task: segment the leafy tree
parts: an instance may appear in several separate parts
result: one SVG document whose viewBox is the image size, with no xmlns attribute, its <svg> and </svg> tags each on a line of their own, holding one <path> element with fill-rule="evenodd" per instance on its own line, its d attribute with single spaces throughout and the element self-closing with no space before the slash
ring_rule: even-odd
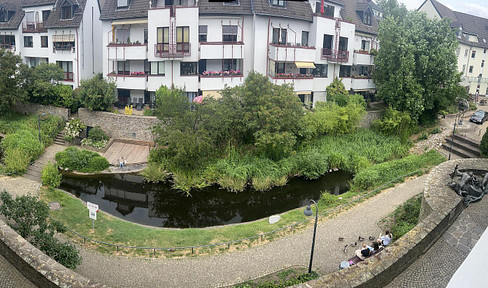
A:
<svg viewBox="0 0 488 288">
<path fill-rule="evenodd" d="M 379 7 L 383 10 L 383 17 L 391 16 L 395 18 L 402 18 L 406 16 L 408 12 L 407 8 L 406 8 L 405 4 L 401 3 L 400 3 L 396 0 L 379 0 L 377 3 Z"/>
<path fill-rule="evenodd" d="M 488 158 L 488 126 L 483 136 L 479 146 L 480 151 L 482 156 L 486 158 Z"/>
<path fill-rule="evenodd" d="M 49 162 L 44 167 L 42 171 L 41 179 L 42 183 L 50 188 L 56 188 L 60 186 L 62 178 L 62 176 L 58 169 L 58 166 Z"/>
<path fill-rule="evenodd" d="M 342 106 L 346 106 L 348 101 L 349 94 L 345 88 L 345 87 L 341 80 L 337 77 L 335 77 L 333 81 L 330 85 L 326 87 L 327 96 L 327 100 L 331 102 L 335 102 L 337 105 Z"/>
<path fill-rule="evenodd" d="M 38 103 L 45 105 L 53 104 L 59 101 L 59 96 L 55 88 L 58 82 L 63 79 L 63 71 L 60 66 L 52 63 L 43 63 L 33 68 L 30 68 L 29 75 L 27 82 L 27 88 L 29 96 L 29 99 L 31 102 Z"/>
<path fill-rule="evenodd" d="M 373 121 L 372 126 L 373 129 L 377 130 L 386 135 L 395 135 L 399 137 L 402 142 L 406 142 L 413 132 L 415 125 L 408 113 L 399 111 L 389 108 L 384 112 L 384 115 L 379 119 Z"/>
<path fill-rule="evenodd" d="M 457 42 L 447 20 L 440 21 L 433 19 L 428 19 L 424 13 L 410 12 L 402 19 L 396 19 L 392 17 L 388 17 L 380 23 L 379 34 L 379 40 L 381 47 L 375 60 L 376 67 L 373 76 L 378 89 L 378 96 L 394 109 L 408 112 L 413 120 L 417 121 L 422 115 L 433 115 L 454 101 L 460 90 L 459 85 L 460 77 L 457 71 L 457 60 L 455 54 Z"/>
<path fill-rule="evenodd" d="M 20 56 L 4 49 L 0 49 L 0 112 L 7 111 L 14 103 L 25 101 L 27 96 L 25 88 L 25 81 L 28 71 L 28 67 L 22 63 L 22 60 Z"/>
<path fill-rule="evenodd" d="M 28 241 L 64 266 L 73 269 L 82 262 L 78 252 L 74 246 L 68 243 L 62 243 L 54 237 L 55 232 L 63 232 L 67 229 L 58 222 L 48 222 L 49 212 L 49 208 L 45 203 L 38 201 L 35 197 L 27 196 L 20 196 L 13 200 L 11 195 L 4 190 L 0 195 L 0 212 L 5 218 L 8 225 Z"/>
<path fill-rule="evenodd" d="M 82 80 L 80 88 L 77 94 L 79 95 L 80 99 L 82 105 L 89 110 L 94 111 L 110 111 L 116 101 L 116 86 L 114 82 L 108 81 L 103 78 L 102 74 L 99 74 L 88 80 Z"/>
</svg>

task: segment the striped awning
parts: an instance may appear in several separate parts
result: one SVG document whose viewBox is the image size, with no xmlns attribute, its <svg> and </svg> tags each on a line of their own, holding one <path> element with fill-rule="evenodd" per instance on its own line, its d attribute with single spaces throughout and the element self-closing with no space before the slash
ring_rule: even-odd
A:
<svg viewBox="0 0 488 288">
<path fill-rule="evenodd" d="M 52 36 L 53 42 L 74 42 L 75 40 L 75 35 L 73 34 L 63 34 L 59 35 L 54 35 Z"/>
<path fill-rule="evenodd" d="M 313 62 L 295 62 L 296 67 L 299 68 L 310 68 L 314 69 L 316 68 Z"/>
<path fill-rule="evenodd" d="M 147 24 L 148 22 L 148 20 L 146 19 L 139 19 L 137 20 L 124 20 L 114 21 L 113 20 L 112 25 L 122 25 L 139 24 Z"/>
</svg>

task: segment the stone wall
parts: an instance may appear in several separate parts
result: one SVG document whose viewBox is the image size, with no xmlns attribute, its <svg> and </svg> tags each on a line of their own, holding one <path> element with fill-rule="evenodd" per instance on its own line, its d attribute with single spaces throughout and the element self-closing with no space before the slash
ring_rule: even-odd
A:
<svg viewBox="0 0 488 288">
<path fill-rule="evenodd" d="M 313 281 L 293 286 L 294 288 L 327 287 L 383 287 L 410 266 L 414 261 L 428 250 L 455 220 L 464 208 L 463 199 L 445 185 L 451 181 L 449 174 L 454 170 L 455 165 L 459 163 L 459 169 L 469 169 L 484 170 L 488 169 L 488 159 L 460 159 L 443 163 L 433 169 L 426 180 L 424 190 L 419 224 L 406 234 L 379 253 L 349 268 L 325 275 Z"/>
<path fill-rule="evenodd" d="M 92 281 L 69 269 L 58 263 L 43 253 L 28 242 L 2 221 L 0 219 L 0 253 L 29 280 L 38 287 L 44 287 L 48 288 L 55 287 L 70 287 L 75 288 L 80 287 L 108 287 Z"/>
<path fill-rule="evenodd" d="M 99 126 L 110 138 L 124 139 L 149 142 L 154 142 L 154 136 L 151 130 L 153 126 L 160 123 L 157 117 L 149 116 L 141 116 L 117 114 L 106 112 L 92 111 L 82 108 L 78 109 L 78 117 L 85 125 L 94 127 Z"/>
<path fill-rule="evenodd" d="M 69 109 L 65 108 L 52 106 L 48 105 L 44 105 L 32 103 L 26 103 L 24 104 L 20 103 L 13 106 L 12 109 L 20 113 L 27 114 L 33 114 L 44 113 L 61 117 L 65 121 L 69 119 L 70 113 Z"/>
<path fill-rule="evenodd" d="M 383 111 L 367 111 L 360 123 L 360 127 L 365 128 L 370 128 L 371 125 L 373 121 L 380 118 Z"/>
</svg>

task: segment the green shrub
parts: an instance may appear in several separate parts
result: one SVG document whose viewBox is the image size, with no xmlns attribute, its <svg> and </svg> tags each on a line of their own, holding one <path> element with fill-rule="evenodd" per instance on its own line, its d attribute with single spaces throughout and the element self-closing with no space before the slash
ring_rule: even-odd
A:
<svg viewBox="0 0 488 288">
<path fill-rule="evenodd" d="M 479 146 L 480 151 L 482 156 L 486 158 L 487 156 L 488 158 L 488 126 L 483 136 Z"/>
<path fill-rule="evenodd" d="M 438 125 L 437 127 L 436 127 L 430 131 L 430 134 L 437 134 L 441 132 L 442 131 Z"/>
<path fill-rule="evenodd" d="M 55 157 L 58 165 L 64 169 L 88 173 L 100 172 L 108 168 L 110 165 L 108 161 L 97 153 L 91 151 L 85 150 L 80 150 L 75 147 L 70 147 L 62 151 L 57 153 Z"/>
<path fill-rule="evenodd" d="M 477 108 L 477 107 L 476 103 L 470 101 L 468 102 L 469 104 L 469 110 L 476 110 Z"/>
<path fill-rule="evenodd" d="M 422 132 L 419 136 L 417 140 L 419 141 L 423 140 L 427 140 L 428 138 L 428 134 L 426 132 Z"/>
<path fill-rule="evenodd" d="M 415 126 L 415 122 L 410 117 L 408 113 L 395 110 L 389 107 L 384 113 L 380 119 L 375 120 L 372 124 L 372 128 L 386 135 L 394 135 L 399 137 L 402 142 L 406 142 L 408 138 L 412 135 Z"/>
<path fill-rule="evenodd" d="M 70 141 L 79 136 L 80 134 L 86 127 L 79 119 L 71 119 L 66 125 L 65 130 L 64 139 L 68 141 Z"/>
<path fill-rule="evenodd" d="M 23 174 L 27 169 L 30 162 L 28 157 L 20 150 L 16 149 L 11 150 L 3 152 L 5 153 L 4 160 L 5 167 L 4 168 L 4 173 L 10 174 L 17 175 Z"/>
<path fill-rule="evenodd" d="M 396 239 L 401 237 L 408 232 L 417 225 L 421 207 L 422 197 L 415 197 L 410 199 L 402 205 L 396 209 L 393 215 L 393 220 L 394 224 L 391 228 L 391 232 Z"/>
<path fill-rule="evenodd" d="M 149 163 L 147 167 L 142 171 L 140 173 L 144 178 L 146 181 L 155 182 L 153 183 L 163 182 L 166 180 L 169 175 L 168 174 L 165 170 L 163 165 L 158 164 L 151 162 L 153 163 Z"/>
<path fill-rule="evenodd" d="M 38 135 L 29 130 L 20 130 L 15 133 L 6 135 L 4 139 L 1 141 L 0 146 L 3 150 L 6 173 L 21 174 L 26 171 L 30 162 L 38 158 L 43 152 L 44 146 L 39 142 Z"/>
<path fill-rule="evenodd" d="M 143 114 L 145 116 L 155 116 L 155 114 L 153 110 L 148 107 L 144 109 Z"/>
<path fill-rule="evenodd" d="M 42 171 L 41 179 L 43 184 L 50 187 L 51 188 L 56 188 L 60 186 L 61 182 L 62 176 L 58 169 L 59 168 L 55 165 L 50 162 L 46 165 L 45 165 Z"/>
<path fill-rule="evenodd" d="M 94 141 L 97 141 L 108 140 L 109 138 L 105 133 L 100 127 L 101 126 L 96 126 L 90 130 L 88 134 L 88 138 Z"/>
</svg>

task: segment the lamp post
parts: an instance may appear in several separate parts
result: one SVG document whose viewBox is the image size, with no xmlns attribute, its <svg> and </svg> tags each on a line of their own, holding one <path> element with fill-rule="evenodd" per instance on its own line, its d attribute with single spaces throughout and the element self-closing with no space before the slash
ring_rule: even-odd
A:
<svg viewBox="0 0 488 288">
<path fill-rule="evenodd" d="M 41 116 L 47 115 L 43 112 L 39 114 L 38 115 L 38 132 L 39 142 L 42 143 L 41 138 L 41 129 L 40 124 Z"/>
<path fill-rule="evenodd" d="M 310 274 L 312 271 L 312 266 L 314 250 L 315 240 L 316 236 L 316 232 L 318 217 L 318 207 L 316 202 L 312 199 L 310 199 L 309 202 L 309 204 L 304 211 L 304 215 L 307 216 L 312 216 L 313 214 L 313 212 L 310 205 L 312 202 L 315 206 L 315 220 L 313 233 L 313 237 L 311 251 L 309 266 L 308 270 L 308 274 Z"/>
</svg>

